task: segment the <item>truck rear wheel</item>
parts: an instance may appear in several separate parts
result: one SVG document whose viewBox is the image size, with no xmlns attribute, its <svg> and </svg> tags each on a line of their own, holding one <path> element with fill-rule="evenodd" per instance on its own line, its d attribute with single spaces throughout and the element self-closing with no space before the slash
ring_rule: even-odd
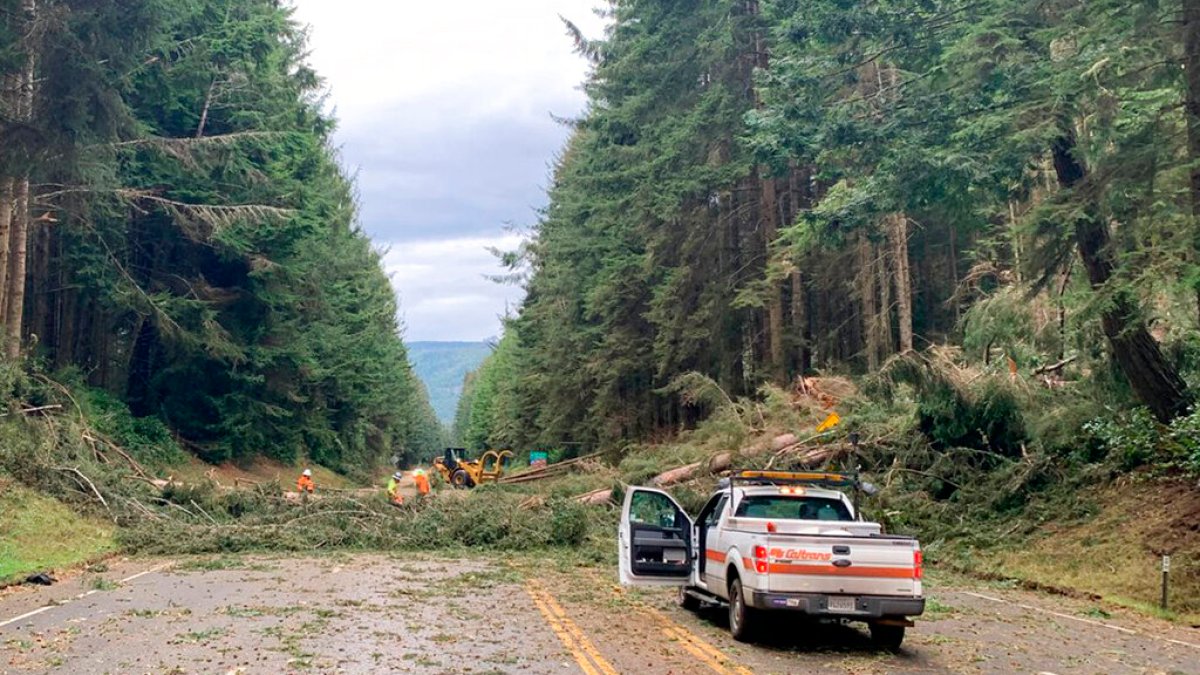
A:
<svg viewBox="0 0 1200 675">
<path fill-rule="evenodd" d="M 872 623 L 870 628 L 872 643 L 878 648 L 891 652 L 899 652 L 900 648 L 905 636 L 906 627 L 902 625 L 892 625 L 888 624 Z"/>
<path fill-rule="evenodd" d="M 758 625 L 759 619 L 757 610 L 748 606 L 740 579 L 734 577 L 729 589 L 729 623 L 731 633 L 735 640 L 745 642 L 752 640 Z"/>
</svg>

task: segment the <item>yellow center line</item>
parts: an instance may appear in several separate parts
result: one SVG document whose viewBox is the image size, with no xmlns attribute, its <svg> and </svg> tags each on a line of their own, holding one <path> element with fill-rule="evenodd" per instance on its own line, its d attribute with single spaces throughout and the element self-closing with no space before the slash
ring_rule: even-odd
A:
<svg viewBox="0 0 1200 675">
<path fill-rule="evenodd" d="M 568 617 L 563 609 L 550 593 L 544 590 L 537 581 L 529 580 L 526 589 L 563 643 L 572 653 L 583 670 L 590 675 L 594 675 L 598 672 L 604 675 L 619 675 L 617 670 L 607 661 L 579 627 Z M 595 666 L 588 662 L 588 656 Z"/>
<path fill-rule="evenodd" d="M 734 671 L 729 670 L 726 666 L 719 661 L 713 658 L 692 641 L 687 635 L 681 634 L 676 630 L 672 628 L 663 626 L 661 629 L 663 634 L 672 641 L 677 643 L 694 657 L 715 672 L 724 675 L 728 675 Z"/>
<path fill-rule="evenodd" d="M 604 579 L 594 570 L 588 569 L 587 573 L 599 583 L 608 583 L 617 595 L 627 597 L 636 609 L 659 625 L 665 634 L 676 639 L 684 649 L 717 672 L 725 674 L 732 673 L 739 675 L 753 675 L 753 671 L 739 665 L 721 650 L 657 610 L 641 602 L 628 597 L 623 588 Z"/>
<path fill-rule="evenodd" d="M 572 638 L 559 623 L 552 612 L 543 602 L 533 589 L 525 588 L 534 604 L 545 619 L 552 630 L 571 654 L 586 675 L 599 675 L 598 671 L 589 662 L 586 655 L 577 648 Z"/>
<path fill-rule="evenodd" d="M 644 614 L 657 622 L 666 630 L 670 630 L 680 636 L 685 647 L 690 646 L 706 654 L 708 658 L 703 660 L 715 670 L 722 673 L 736 673 L 740 675 L 753 675 L 752 671 L 744 667 L 737 665 L 735 661 L 710 643 L 652 607 L 638 603 L 638 609 Z"/>
</svg>

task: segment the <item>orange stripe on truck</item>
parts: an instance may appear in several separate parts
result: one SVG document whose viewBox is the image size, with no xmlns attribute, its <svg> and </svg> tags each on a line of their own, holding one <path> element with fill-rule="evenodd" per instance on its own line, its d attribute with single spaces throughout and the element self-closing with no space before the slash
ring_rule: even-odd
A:
<svg viewBox="0 0 1200 675">
<path fill-rule="evenodd" d="M 719 551 L 710 549 L 706 549 L 705 553 L 707 560 L 719 562 L 724 562 L 725 558 L 725 555 Z"/>
<path fill-rule="evenodd" d="M 784 574 L 807 575 L 861 577 L 884 578 L 911 579 L 915 578 L 915 570 L 911 568 L 877 567 L 851 566 L 847 567 L 836 567 L 832 565 L 809 565 L 781 564 L 771 563 L 768 570 L 772 574 Z"/>
</svg>

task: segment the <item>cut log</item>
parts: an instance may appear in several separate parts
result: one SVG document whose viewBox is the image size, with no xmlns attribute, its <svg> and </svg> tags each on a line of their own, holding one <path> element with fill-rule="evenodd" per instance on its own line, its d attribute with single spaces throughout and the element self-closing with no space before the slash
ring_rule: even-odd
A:
<svg viewBox="0 0 1200 675">
<path fill-rule="evenodd" d="M 586 461 L 600 457 L 604 453 L 594 453 L 583 456 L 512 474 L 500 478 L 497 482 L 503 484 L 522 483 L 560 475 Z"/>
<path fill-rule="evenodd" d="M 650 483 L 652 486 L 661 487 L 683 482 L 690 479 L 699 473 L 701 469 L 707 463 L 701 462 L 697 462 L 691 464 L 669 470 L 658 475 L 651 479 Z"/>
<path fill-rule="evenodd" d="M 588 505 L 598 505 L 611 502 L 613 494 L 613 489 L 600 489 L 579 496 L 575 498 L 577 502 Z"/>
</svg>

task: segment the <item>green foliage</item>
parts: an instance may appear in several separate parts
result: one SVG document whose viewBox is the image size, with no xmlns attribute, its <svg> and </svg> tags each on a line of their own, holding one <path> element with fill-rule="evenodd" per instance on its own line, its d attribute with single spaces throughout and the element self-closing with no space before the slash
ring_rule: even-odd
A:
<svg viewBox="0 0 1200 675">
<path fill-rule="evenodd" d="M 1156 455 L 1160 434 L 1158 423 L 1146 408 L 1137 408 L 1129 412 L 1097 418 L 1085 424 L 1082 429 L 1095 438 L 1122 470 L 1129 471 L 1147 463 Z"/>
<path fill-rule="evenodd" d="M 2 120 L 7 143 L 0 179 L 28 176 L 37 189 L 35 214 L 48 209 L 60 225 L 31 230 L 25 337 L 47 370 L 85 372 L 89 384 L 105 393 L 89 393 L 81 404 L 94 414 L 98 430 L 152 465 L 180 461 L 174 439 L 210 462 L 266 456 L 289 462 L 304 457 L 347 473 L 367 474 L 392 453 L 410 459 L 442 445 L 442 431 L 407 358 L 393 290 L 376 251 L 358 225 L 355 191 L 330 140 L 335 121 L 324 111 L 322 83 L 306 62 L 305 33 L 288 7 L 272 0 L 166 0 L 138 4 L 52 0 L 39 4 L 38 30 L 24 31 L 19 10 L 0 17 L 0 69 L 15 77 L 27 53 L 36 53 L 37 83 L 32 122 Z"/>
<path fill-rule="evenodd" d="M 458 443 L 472 451 L 518 448 L 522 440 L 520 423 L 523 402 L 517 389 L 521 374 L 517 360 L 517 335 L 511 331 L 497 344 L 492 352 L 476 370 L 468 374 L 464 380 L 464 393 L 460 402 L 453 435 Z"/>
<path fill-rule="evenodd" d="M 170 430 L 158 417 L 133 418 L 124 402 L 105 390 L 86 388 L 80 392 L 79 401 L 84 413 L 98 431 L 127 451 L 139 462 L 151 468 L 179 466 L 187 461 L 187 455 L 180 447 Z"/>
<path fill-rule="evenodd" d="M 914 355 L 893 359 L 869 389 L 884 398 L 894 398 L 901 383 L 912 387 L 916 406 L 916 427 L 936 450 L 967 448 L 1009 457 L 1020 456 L 1028 439 L 1022 406 L 1013 390 L 993 378 L 971 381 L 959 371 L 952 361 L 935 353 L 931 359 Z"/>
<path fill-rule="evenodd" d="M 508 258 L 527 281 L 528 298 L 509 330 L 516 333 L 513 433 L 526 444 L 550 443 L 568 436 L 613 447 L 682 429 L 720 410 L 671 385 L 690 372 L 709 379 L 734 399 L 757 394 L 764 381 L 782 385 L 808 370 L 835 373 L 876 369 L 902 349 L 897 340 L 911 324 L 915 346 L 960 344 L 974 360 L 1005 367 L 1010 357 L 1023 375 L 1041 366 L 1049 386 L 1093 385 L 1094 402 L 1123 409 L 1136 402 L 1163 410 L 1189 398 L 1172 387 L 1139 385 L 1137 362 L 1159 349 L 1142 327 L 1153 326 L 1168 356 L 1144 370 L 1169 374 L 1181 364 L 1195 381 L 1197 225 L 1188 175 L 1197 160 L 1187 146 L 1187 56 L 1178 26 L 1161 20 L 1165 8 L 1154 2 L 899 2 L 779 0 L 767 3 L 646 3 L 617 0 L 603 40 L 575 39 L 596 68 L 585 86 L 591 103 L 557 165 L 549 202 L 528 244 Z M 921 423 L 939 447 L 963 446 L 1016 456 L 1029 437 L 1012 392 L 958 389 L 922 391 Z M 912 317 L 901 315 L 898 298 L 911 300 Z M 1139 333 L 1147 338 L 1135 349 L 1127 341 Z M 1084 176 L 1068 177 L 1068 158 Z"/>
<path fill-rule="evenodd" d="M 1200 407 L 1193 407 L 1189 414 L 1179 417 L 1172 422 L 1169 428 L 1169 439 L 1176 447 L 1178 453 L 1182 456 L 1188 471 L 1194 475 L 1200 476 Z"/>
<path fill-rule="evenodd" d="M 440 497 L 421 504 L 399 508 L 389 505 L 383 496 L 364 501 L 331 496 L 310 503 L 302 509 L 268 492 L 236 496 L 236 503 L 246 507 L 234 516 L 228 506 L 234 498 L 230 495 L 189 504 L 192 517 L 176 518 L 166 523 L 145 523 L 120 530 L 120 542 L 130 551 L 152 554 L 229 553 L 248 551 L 305 551 L 334 548 L 385 550 L 429 550 L 462 547 L 517 551 L 554 547 L 574 549 L 585 544 L 599 515 L 580 504 L 559 499 L 535 504 L 523 496 L 482 486 L 468 494 Z"/>
<path fill-rule="evenodd" d="M 937 448 L 964 447 L 989 450 L 1011 456 L 1020 454 L 1022 444 L 1026 439 L 1022 411 L 1011 391 L 1001 386 L 992 385 L 968 398 L 951 389 L 939 388 L 929 392 L 921 398 L 918 408 L 919 427 Z"/>
</svg>

